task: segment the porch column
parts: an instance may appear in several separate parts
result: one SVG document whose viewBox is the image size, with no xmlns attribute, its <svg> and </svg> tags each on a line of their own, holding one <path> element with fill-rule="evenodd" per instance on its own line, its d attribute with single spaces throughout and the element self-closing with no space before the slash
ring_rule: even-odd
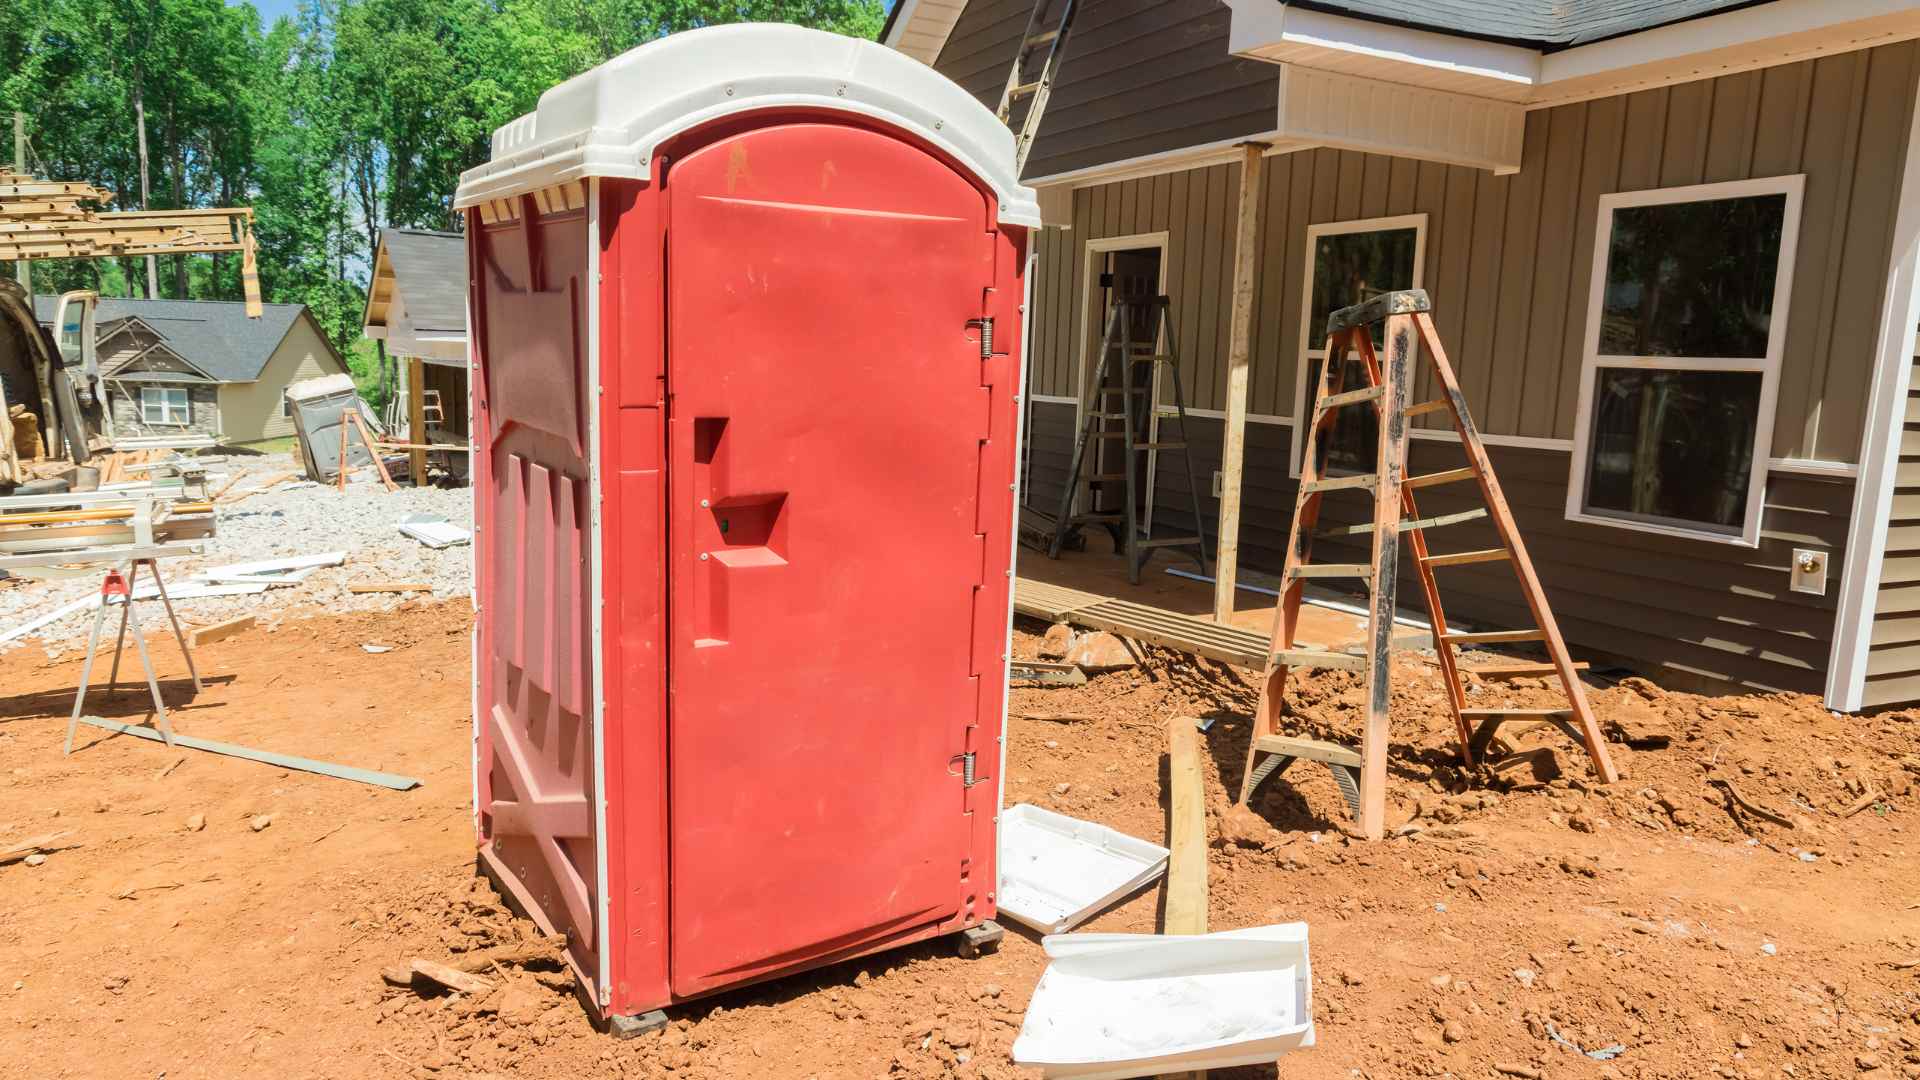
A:
<svg viewBox="0 0 1920 1080">
<path fill-rule="evenodd" d="M 413 444 L 409 451 L 409 464 L 414 486 L 423 487 L 427 482 L 427 453 L 424 447 L 427 441 L 423 392 L 424 374 L 424 362 L 419 356 L 408 357 L 407 382 L 408 429 L 408 441 Z"/>
<path fill-rule="evenodd" d="M 1234 610 L 1251 343 L 1255 301 L 1258 250 L 1262 228 L 1264 159 L 1265 143 L 1244 144 L 1236 229 L 1220 506 L 1216 536 L 1214 614 L 1216 622 L 1227 624 Z"/>
</svg>

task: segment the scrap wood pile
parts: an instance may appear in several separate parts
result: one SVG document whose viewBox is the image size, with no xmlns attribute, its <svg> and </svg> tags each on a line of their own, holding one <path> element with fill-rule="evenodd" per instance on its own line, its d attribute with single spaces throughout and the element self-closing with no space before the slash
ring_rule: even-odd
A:
<svg viewBox="0 0 1920 1080">
<path fill-rule="evenodd" d="M 247 207 L 153 211 L 113 211 L 100 208 L 111 204 L 116 193 L 84 182 L 46 180 L 0 168 L 0 261 L 58 258 L 96 258 L 158 254 L 242 253 L 244 260 L 242 277 L 250 317 L 260 315 L 260 298 L 254 265 L 253 210 Z"/>
</svg>

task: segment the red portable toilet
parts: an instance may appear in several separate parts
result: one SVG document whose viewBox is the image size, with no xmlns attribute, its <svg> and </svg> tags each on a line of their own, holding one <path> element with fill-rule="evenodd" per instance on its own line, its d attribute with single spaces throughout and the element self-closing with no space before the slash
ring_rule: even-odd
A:
<svg viewBox="0 0 1920 1080">
<path fill-rule="evenodd" d="M 784 25 L 739 25 L 691 31 L 647 44 L 546 92 L 536 110 L 495 132 L 490 162 L 464 174 L 455 203 L 467 216 L 474 383 L 476 593 L 475 784 L 481 867 L 531 916 L 561 934 L 594 1010 L 609 1019 L 937 935 L 992 937 L 1012 569 L 1025 266 L 1039 208 L 1015 175 L 1013 135 L 964 90 L 925 66 L 873 43 Z"/>
</svg>

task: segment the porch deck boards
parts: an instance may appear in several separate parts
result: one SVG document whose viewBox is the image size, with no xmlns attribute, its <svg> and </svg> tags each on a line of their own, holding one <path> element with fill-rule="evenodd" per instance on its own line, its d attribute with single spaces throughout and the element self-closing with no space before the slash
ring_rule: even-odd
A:
<svg viewBox="0 0 1920 1080">
<path fill-rule="evenodd" d="M 1014 609 L 1021 614 L 1077 625 L 1255 670 L 1263 670 L 1270 643 L 1268 634 L 1220 624 L 1202 618 L 1025 578 L 1015 578 Z"/>
</svg>

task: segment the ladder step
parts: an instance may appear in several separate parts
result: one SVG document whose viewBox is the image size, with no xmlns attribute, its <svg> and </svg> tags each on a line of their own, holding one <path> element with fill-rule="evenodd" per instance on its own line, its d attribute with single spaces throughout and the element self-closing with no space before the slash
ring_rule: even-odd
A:
<svg viewBox="0 0 1920 1080">
<path fill-rule="evenodd" d="M 1351 768 L 1361 768 L 1362 757 L 1356 750 L 1342 745 L 1308 738 L 1277 735 L 1260 735 L 1254 741 L 1256 751 L 1325 762 Z"/>
<path fill-rule="evenodd" d="M 1403 483 L 1405 487 L 1415 489 L 1457 482 L 1475 477 L 1476 473 L 1472 467 L 1463 467 L 1457 469 L 1407 478 Z"/>
<path fill-rule="evenodd" d="M 1399 521 L 1395 530 L 1400 533 L 1461 523 L 1486 518 L 1489 513 L 1484 507 L 1470 510 L 1418 519 Z M 1375 527 L 1372 522 L 1333 528 L 1317 534 L 1322 537 L 1361 535 L 1371 535 Z"/>
<path fill-rule="evenodd" d="M 1366 658 L 1357 655 L 1316 650 L 1283 650 L 1273 654 L 1270 663 L 1275 666 L 1322 668 L 1355 671 L 1365 671 Z"/>
<path fill-rule="evenodd" d="M 1075 515 L 1072 520 L 1074 524 L 1085 523 L 1106 523 L 1110 522 L 1117 523 L 1125 520 L 1125 514 L 1117 513 L 1091 513 Z"/>
<path fill-rule="evenodd" d="M 1301 578 L 1337 578 L 1346 577 L 1371 579 L 1373 572 L 1371 564 L 1318 564 L 1295 567 L 1292 575 Z"/>
<path fill-rule="evenodd" d="M 1138 364 L 1163 363 L 1172 363 L 1175 358 L 1169 354 L 1137 354 L 1130 358 L 1133 363 Z"/>
<path fill-rule="evenodd" d="M 1444 410 L 1449 406 L 1446 399 L 1435 399 L 1410 406 L 1405 409 L 1404 415 L 1411 417 Z"/>
<path fill-rule="evenodd" d="M 1144 539 L 1136 541 L 1136 546 L 1140 548 L 1156 548 L 1195 545 L 1202 543 L 1202 538 L 1198 536 L 1181 536 L 1164 538 Z"/>
<path fill-rule="evenodd" d="M 1378 474 L 1360 474 L 1309 481 L 1301 485 L 1301 494 L 1308 494 L 1334 490 L 1357 489 L 1371 489 L 1378 485 Z"/>
<path fill-rule="evenodd" d="M 1316 412 L 1322 412 L 1350 405 L 1379 399 L 1384 394 L 1385 386 L 1374 386 L 1336 394 L 1320 399 L 1316 406 Z"/>
<path fill-rule="evenodd" d="M 1562 707 L 1551 708 L 1470 708 L 1460 710 L 1460 716 L 1471 718 L 1492 718 L 1497 717 L 1503 719 L 1570 717 L 1574 714 L 1571 709 Z"/>
<path fill-rule="evenodd" d="M 1125 420 L 1129 418 L 1126 413 L 1101 412 L 1086 413 L 1087 417 L 1106 420 Z"/>
<path fill-rule="evenodd" d="M 1030 48 L 1050 43 L 1060 35 L 1058 29 L 1030 36 L 1025 39 L 1025 45 Z"/>
<path fill-rule="evenodd" d="M 1009 100 L 1030 96 L 1038 91 L 1044 83 L 1041 79 L 1013 87 L 1009 93 Z"/>
<path fill-rule="evenodd" d="M 1184 441 L 1144 443 L 1134 445 L 1131 449 L 1140 450 L 1187 450 L 1188 443 Z"/>
<path fill-rule="evenodd" d="M 1555 676 L 1559 673 L 1552 663 L 1526 663 L 1506 665 L 1460 666 L 1457 670 L 1475 675 L 1484 679 L 1498 679 L 1550 676 Z M 1586 671 L 1590 669 L 1590 664 L 1586 662 L 1575 662 L 1571 665 L 1575 671 Z"/>
<path fill-rule="evenodd" d="M 1510 554 L 1505 548 L 1458 552 L 1429 556 L 1421 561 L 1428 566 L 1452 566 L 1501 561 L 1510 559 Z"/>
<path fill-rule="evenodd" d="M 1545 634 L 1540 629 L 1467 633 L 1448 633 L 1442 635 L 1442 640 L 1450 645 L 1466 645 L 1484 643 L 1503 643 L 1545 640 Z"/>
</svg>

